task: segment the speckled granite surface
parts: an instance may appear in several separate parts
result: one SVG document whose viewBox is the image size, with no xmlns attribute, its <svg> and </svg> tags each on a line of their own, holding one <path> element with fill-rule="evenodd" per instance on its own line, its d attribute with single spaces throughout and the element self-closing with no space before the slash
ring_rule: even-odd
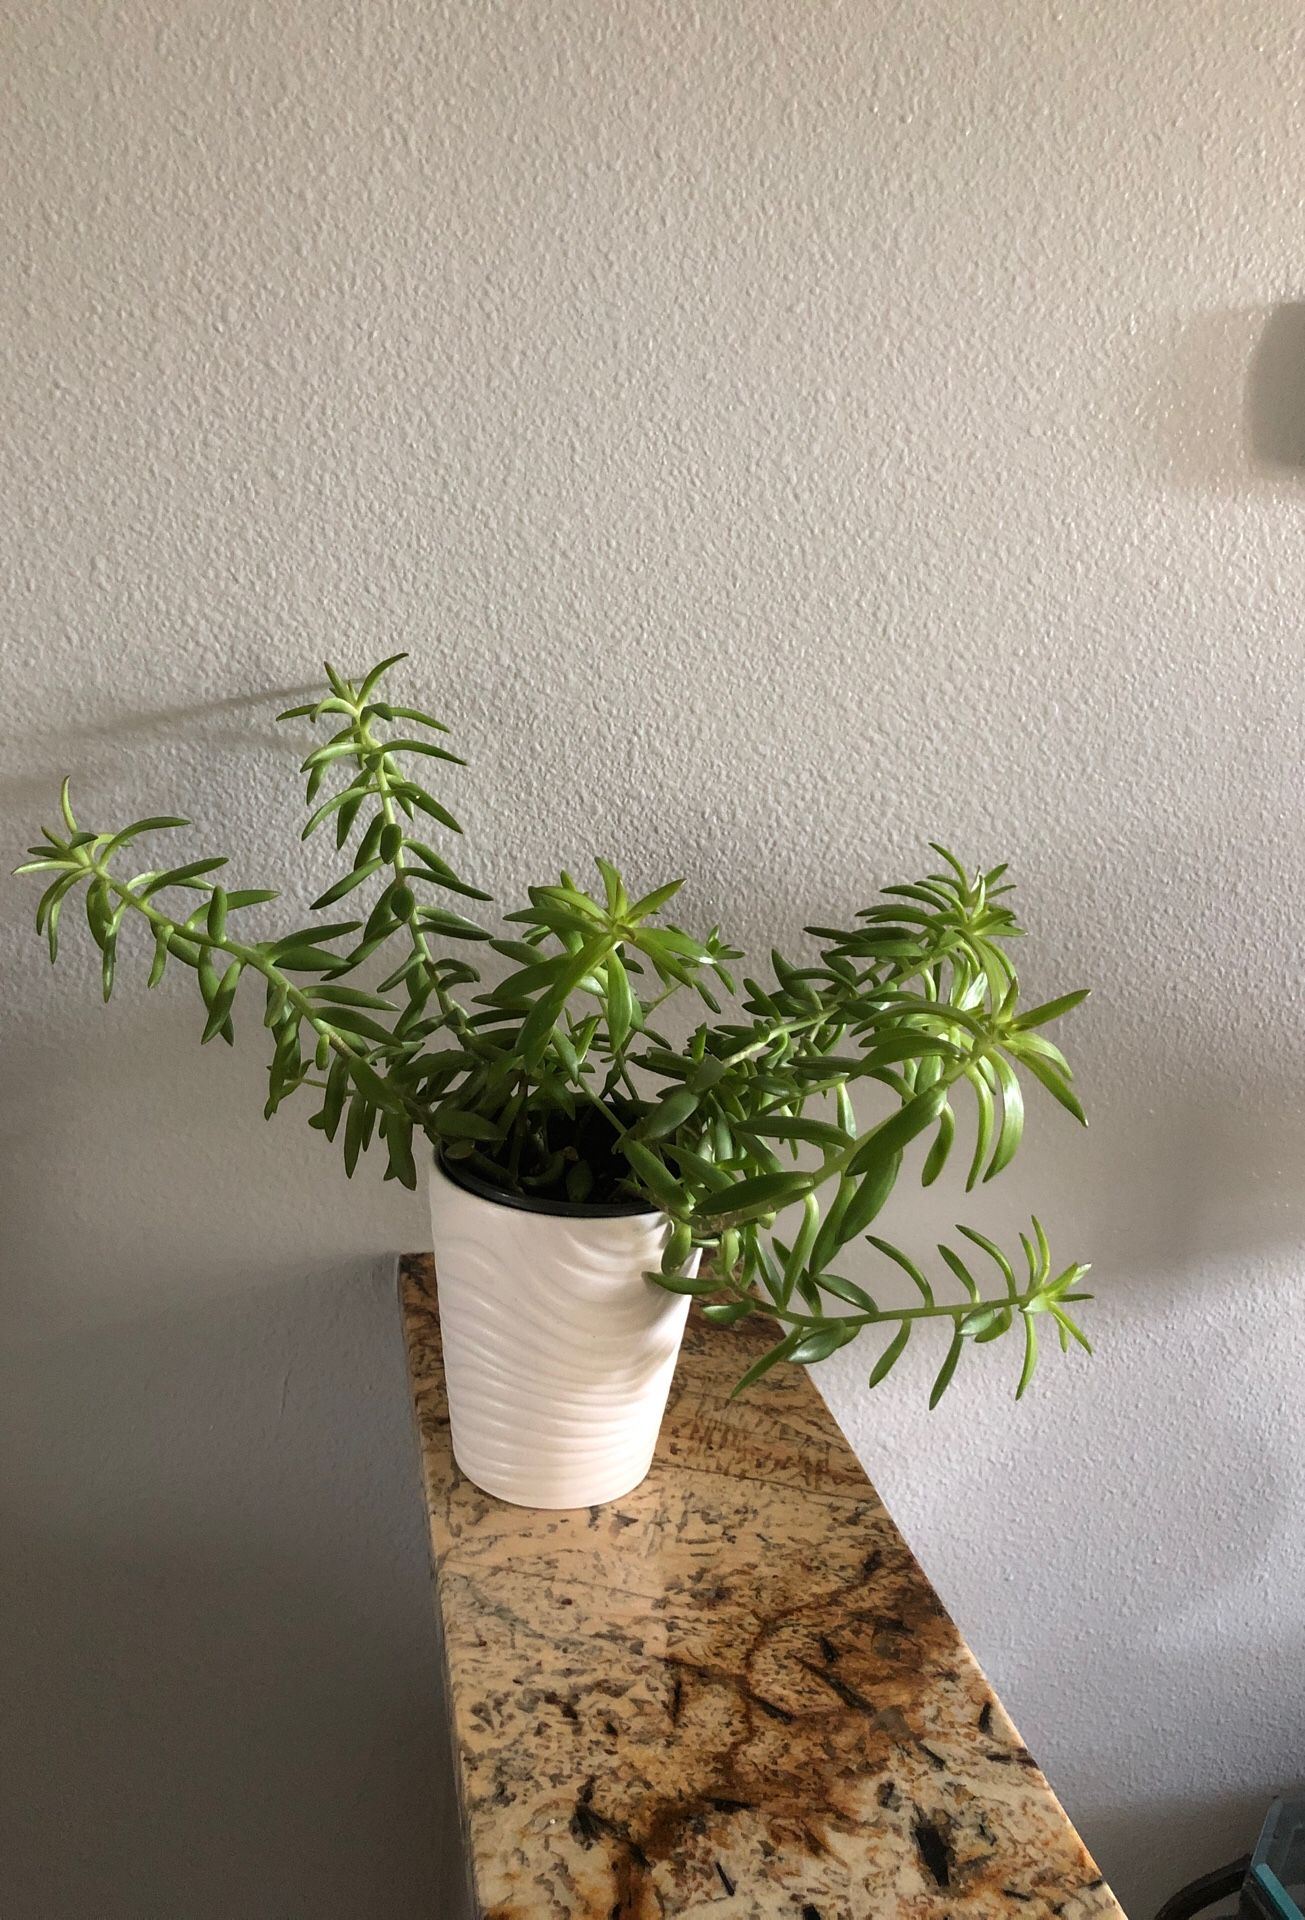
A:
<svg viewBox="0 0 1305 1920">
<path fill-rule="evenodd" d="M 739 1403 L 727 1399 L 755 1341 L 750 1330 L 713 1331 L 691 1320 L 653 1471 L 641 1488 L 614 1506 L 575 1513 L 531 1513 L 488 1499 L 462 1478 L 451 1460 L 431 1259 L 412 1255 L 401 1261 L 401 1300 L 420 1439 L 472 1875 L 484 1920 L 906 1920 L 1120 1916 L 1120 1909 L 810 1383 L 800 1371 L 779 1368 Z"/>
</svg>

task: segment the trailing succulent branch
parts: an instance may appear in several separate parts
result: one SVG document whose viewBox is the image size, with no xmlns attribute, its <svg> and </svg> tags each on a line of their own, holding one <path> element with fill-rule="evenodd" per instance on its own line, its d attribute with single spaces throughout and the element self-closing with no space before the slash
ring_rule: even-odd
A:
<svg viewBox="0 0 1305 1920">
<path fill-rule="evenodd" d="M 767 980 L 732 977 L 739 955 L 715 928 L 701 940 L 665 917 L 679 880 L 632 899 L 615 867 L 598 859 L 601 890 L 591 893 L 565 873 L 491 931 L 461 909 L 491 897 L 464 880 L 430 841 L 462 830 L 413 772 L 424 761 L 464 764 L 442 744 L 443 723 L 377 692 L 399 654 L 352 681 L 328 666 L 325 697 L 279 716 L 335 729 L 302 762 L 309 815 L 303 837 L 330 826 L 347 869 L 312 905 L 316 915 L 360 898 L 356 919 L 319 920 L 264 941 L 240 936 L 241 914 L 278 897 L 271 889 L 225 889 L 218 857 L 124 873 L 137 839 L 190 824 L 175 816 L 148 817 L 114 833 L 79 828 L 64 781 L 60 822 L 17 871 L 49 875 L 36 918 L 56 959 L 62 906 L 79 885 L 110 998 L 122 931 L 139 923 L 152 942 L 151 988 L 174 961 L 193 973 L 204 1006 L 203 1040 L 232 1040 L 239 990 L 257 977 L 272 1048 L 266 1115 L 306 1087 L 320 1097 L 310 1124 L 341 1145 L 348 1175 L 376 1138 L 385 1145 L 386 1177 L 417 1185 L 415 1138 L 509 1194 L 581 1203 L 642 1198 L 672 1222 L 658 1285 L 697 1296 L 714 1324 L 768 1317 L 779 1336 L 739 1382 L 742 1389 L 779 1361 L 823 1360 L 869 1326 L 888 1335 L 869 1384 L 885 1378 L 922 1321 L 941 1321 L 949 1339 L 930 1404 L 947 1388 L 964 1349 L 1021 1329 L 1021 1394 L 1037 1362 L 1037 1318 L 1045 1314 L 1062 1344 L 1089 1345 L 1069 1311 L 1086 1267 L 1058 1270 L 1036 1219 L 1017 1266 L 982 1233 L 957 1229 L 995 1276 L 986 1292 L 955 1247 L 937 1249 L 956 1299 L 941 1298 L 918 1264 L 869 1231 L 893 1188 L 907 1150 L 924 1151 L 920 1179 L 935 1182 L 954 1149 L 962 1103 L 974 1110 L 966 1190 L 1007 1168 L 1024 1131 L 1023 1074 L 1083 1122 L 1068 1063 L 1043 1030 L 1087 997 L 1079 990 L 1022 1012 L 1007 943 L 1019 935 L 1003 866 L 972 876 L 942 847 L 939 868 L 917 884 L 892 887 L 849 928 L 811 927 L 818 958 L 801 966 L 772 951 Z M 862 1237 L 914 1286 L 914 1305 L 881 1305 L 837 1265 Z M 661 1007 L 679 993 L 706 1008 L 685 1045 L 672 1042 L 656 1024 Z M 866 1126 L 852 1105 L 856 1084 L 870 1082 L 886 1112 Z M 478 943 L 509 964 L 489 985 L 465 954 Z M 782 1239 L 775 1219 L 792 1211 L 798 1224 Z M 695 1248 L 705 1255 L 700 1276 L 687 1275 Z"/>
</svg>

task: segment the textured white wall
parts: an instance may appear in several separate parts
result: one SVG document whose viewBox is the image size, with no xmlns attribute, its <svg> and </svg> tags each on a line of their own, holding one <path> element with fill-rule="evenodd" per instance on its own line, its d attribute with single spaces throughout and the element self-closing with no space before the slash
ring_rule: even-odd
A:
<svg viewBox="0 0 1305 1920">
<path fill-rule="evenodd" d="M 922 1414 L 923 1364 L 863 1400 L 861 1352 L 827 1375 L 835 1408 L 1133 1912 L 1239 1846 L 1276 1783 L 1301 1771 L 1305 1471 L 1300 817 L 1301 327 L 1302 30 L 1289 0 L 1172 5 L 769 0 L 219 6 L 11 1 L 3 25 L 5 487 L 3 801 L 11 844 L 44 812 L 65 766 L 97 821 L 156 807 L 194 812 L 197 840 L 308 900 L 329 868 L 323 846 L 296 876 L 297 782 L 268 721 L 326 650 L 354 664 L 407 644 L 420 691 L 457 723 L 473 869 L 508 897 L 560 861 L 612 849 L 641 881 L 687 873 L 686 911 L 764 946 L 854 908 L 943 836 L 972 858 L 1010 857 L 1026 894 L 1032 991 L 1096 985 L 1073 1038 L 1095 1126 L 1086 1140 L 1044 1103 L 1019 1172 L 975 1212 L 947 1193 L 897 1224 L 1005 1219 L 1036 1197 L 1059 1245 L 1097 1260 L 1096 1364 L 1049 1364 L 1017 1414 L 1004 1350 L 975 1359 L 937 1415 Z M 426 1590 L 392 1314 L 373 1256 L 426 1235 L 420 1207 L 369 1176 L 346 1189 L 333 1154 L 288 1117 L 262 1128 L 259 1046 L 204 1050 L 180 982 L 97 1006 L 87 940 L 51 976 L 27 929 L 29 893 L 4 889 L 7 1472 L 14 1736 L 29 1752 L 4 1905 L 22 1917 L 429 1913 Z"/>
</svg>

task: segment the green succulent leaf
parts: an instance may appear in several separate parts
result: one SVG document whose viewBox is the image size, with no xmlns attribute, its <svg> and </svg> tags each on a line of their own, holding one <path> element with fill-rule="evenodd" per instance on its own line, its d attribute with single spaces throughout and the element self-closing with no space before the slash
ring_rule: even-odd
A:
<svg viewBox="0 0 1305 1920">
<path fill-rule="evenodd" d="M 946 1092 L 941 1086 L 935 1086 L 904 1104 L 899 1111 L 875 1128 L 860 1148 L 850 1164 L 850 1171 L 863 1177 L 894 1160 L 903 1149 L 936 1120 L 946 1103 Z"/>
<path fill-rule="evenodd" d="M 719 1282 L 710 1274 L 695 1276 L 659 1271 L 647 1273 L 646 1278 L 664 1290 L 679 1295 L 708 1296 L 719 1291 Z"/>
<path fill-rule="evenodd" d="M 723 1192 L 707 1196 L 698 1207 L 698 1218 L 707 1221 L 724 1217 L 739 1218 L 749 1215 L 775 1211 L 799 1198 L 810 1189 L 810 1176 L 803 1173 L 772 1172 L 754 1176 L 734 1184 Z"/>
<path fill-rule="evenodd" d="M 837 1320 L 822 1328 L 807 1330 L 786 1357 L 793 1364 L 806 1365 L 819 1363 L 855 1338 L 859 1329 L 853 1322 Z"/>
<path fill-rule="evenodd" d="M 945 1357 L 934 1381 L 929 1398 L 929 1407 L 931 1411 L 935 1409 L 951 1381 L 960 1358 L 964 1342 L 963 1324 L 958 1321 Z"/>
<path fill-rule="evenodd" d="M 859 1285 L 838 1275 L 830 1273 L 819 1273 L 816 1283 L 820 1289 L 874 1317 L 878 1317 L 879 1310 L 873 1298 Z"/>
<path fill-rule="evenodd" d="M 682 1191 L 674 1176 L 659 1157 L 639 1142 L 628 1137 L 620 1142 L 620 1151 L 628 1161 L 634 1175 L 655 1201 L 669 1210 L 679 1210 L 683 1204 Z"/>
<path fill-rule="evenodd" d="M 843 1211 L 834 1247 L 843 1245 L 859 1237 L 883 1209 L 893 1191 L 900 1167 L 900 1153 L 871 1165 L 862 1175 Z"/>
<path fill-rule="evenodd" d="M 500 1138 L 501 1130 L 495 1123 L 479 1113 L 452 1107 L 441 1107 L 432 1115 L 432 1123 L 441 1137 L 447 1140 L 467 1140 L 483 1142 L 495 1142 Z"/>
<path fill-rule="evenodd" d="M 738 1398 L 782 1361 L 790 1360 L 801 1339 L 800 1330 L 795 1330 L 781 1339 L 748 1367 L 732 1391 L 731 1398 Z"/>
<path fill-rule="evenodd" d="M 1061 1017 L 1081 1005 L 1089 997 L 1090 989 L 1080 989 L 1044 1003 L 1016 1017 L 1012 1023 L 1015 1030 L 1019 1031 L 1041 1027 Z"/>
<path fill-rule="evenodd" d="M 773 1114 L 762 1116 L 756 1120 L 739 1123 L 736 1130 L 747 1136 L 767 1139 L 794 1140 L 836 1150 L 848 1147 L 849 1137 L 838 1124 L 808 1119 L 801 1116 Z"/>
<path fill-rule="evenodd" d="M 893 1369 L 907 1346 L 912 1330 L 912 1322 L 903 1320 L 872 1369 L 868 1381 L 869 1388 L 877 1387 Z"/>
</svg>

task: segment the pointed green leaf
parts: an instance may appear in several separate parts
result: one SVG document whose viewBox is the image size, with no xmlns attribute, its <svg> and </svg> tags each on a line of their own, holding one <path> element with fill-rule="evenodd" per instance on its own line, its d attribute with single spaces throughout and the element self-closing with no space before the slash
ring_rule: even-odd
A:
<svg viewBox="0 0 1305 1920">
<path fill-rule="evenodd" d="M 696 1211 L 701 1219 L 731 1218 L 776 1211 L 810 1191 L 812 1175 L 797 1171 L 761 1174 L 735 1183 L 725 1190 L 699 1201 Z"/>
<path fill-rule="evenodd" d="M 677 879 L 657 888 L 635 901 L 628 909 L 624 917 L 629 922 L 634 922 L 648 917 L 657 912 L 663 907 L 677 894 L 684 884 L 683 879 Z"/>
<path fill-rule="evenodd" d="M 377 1010 L 392 1014 L 398 1011 L 393 1003 L 373 994 L 347 987 L 326 984 L 322 985 L 315 984 L 306 989 L 307 995 L 315 1001 L 326 1002 L 336 1006 Z"/>
<path fill-rule="evenodd" d="M 862 1176 L 844 1210 L 838 1231 L 838 1246 L 860 1236 L 881 1211 L 894 1188 L 901 1164 L 900 1153 L 872 1167 Z"/>
<path fill-rule="evenodd" d="M 156 816 L 138 820 L 109 838 L 102 850 L 101 858 L 106 860 L 121 847 L 126 845 L 145 832 L 158 830 L 182 828 L 191 825 L 190 821 L 180 816 Z"/>
<path fill-rule="evenodd" d="M 822 1328 L 805 1330 L 786 1357 L 791 1364 L 808 1365 L 819 1363 L 856 1338 L 860 1330 L 856 1322 L 838 1318 Z"/>
<path fill-rule="evenodd" d="M 1001 1088 L 1002 1100 L 1002 1118 L 996 1147 L 984 1176 L 985 1182 L 997 1176 L 1012 1160 L 1019 1145 L 1023 1129 L 1023 1099 L 1016 1074 L 1002 1055 L 994 1054 L 991 1058 Z"/>
<path fill-rule="evenodd" d="M 1062 1333 L 1077 1342 L 1090 1356 L 1094 1352 L 1088 1339 L 1070 1315 L 1061 1307 L 1052 1307 L 1052 1312 Z"/>
<path fill-rule="evenodd" d="M 946 1089 L 934 1086 L 904 1104 L 899 1110 L 878 1126 L 865 1138 L 850 1164 L 850 1172 L 860 1175 L 883 1166 L 936 1120 L 947 1099 Z"/>
<path fill-rule="evenodd" d="M 364 1134 L 369 1116 L 367 1101 L 362 1091 L 356 1091 L 351 1098 L 346 1119 L 344 1143 L 344 1163 L 347 1177 L 352 1178 L 360 1153 L 363 1149 Z"/>
<path fill-rule="evenodd" d="M 944 1103 L 939 1116 L 938 1132 L 928 1154 L 922 1171 L 921 1184 L 926 1187 L 930 1186 L 938 1177 L 946 1163 L 955 1135 L 955 1117 L 951 1105 Z"/>
<path fill-rule="evenodd" d="M 940 1256 L 960 1283 L 969 1298 L 976 1301 L 979 1297 L 979 1289 L 964 1262 L 950 1247 L 943 1243 L 939 1243 L 938 1250 Z"/>
<path fill-rule="evenodd" d="M 688 1259 L 692 1249 L 692 1230 L 686 1222 L 676 1222 L 668 1236 L 661 1260 L 661 1270 L 664 1275 L 676 1275 Z"/>
<path fill-rule="evenodd" d="M 977 1121 L 975 1147 L 966 1182 L 966 1190 L 971 1191 L 978 1182 L 984 1165 L 990 1154 L 995 1128 L 995 1101 L 982 1064 L 977 1064 L 972 1068 L 967 1069 L 965 1075 L 974 1092 L 977 1108 Z"/>
<path fill-rule="evenodd" d="M 1062 1075 L 1035 1053 L 1021 1050 L 1018 1055 L 1022 1064 L 1058 1102 L 1082 1125 L 1087 1126 L 1086 1115 L 1077 1097 Z"/>
<path fill-rule="evenodd" d="M 358 702 L 360 706 L 368 701 L 380 680 L 395 666 L 409 657 L 408 652 L 404 650 L 387 657 L 369 669 L 359 687 Z"/>
<path fill-rule="evenodd" d="M 205 996 L 209 1011 L 202 1037 L 202 1043 L 206 1044 L 222 1031 L 227 1022 L 242 971 L 242 961 L 233 960 L 213 989 L 211 995 L 206 991 Z"/>
<path fill-rule="evenodd" d="M 931 1411 L 935 1409 L 951 1381 L 956 1369 L 964 1344 L 964 1336 L 958 1324 L 955 1329 L 946 1355 L 933 1384 L 928 1403 Z"/>
<path fill-rule="evenodd" d="M 113 925 L 113 911 L 111 898 L 107 883 L 98 877 L 88 886 L 85 903 L 88 926 L 97 944 L 103 952 L 111 933 Z"/>
<path fill-rule="evenodd" d="M 600 939 L 586 943 L 562 971 L 553 984 L 536 1002 L 520 1029 L 517 1044 L 522 1061 L 528 1067 L 536 1066 L 547 1047 L 552 1031 L 570 996 L 600 960 L 606 957 L 607 941 Z"/>
<path fill-rule="evenodd" d="M 618 952 L 614 950 L 608 956 L 606 962 L 607 983 L 605 1001 L 609 1048 L 615 1057 L 623 1053 L 628 1037 L 638 1018 L 637 1005 L 626 970 Z"/>
<path fill-rule="evenodd" d="M 240 889 L 230 891 L 227 896 L 227 907 L 232 910 L 275 900 L 280 896 L 277 889 Z"/>
<path fill-rule="evenodd" d="M 390 1031 L 364 1012 L 354 1007 L 338 1006 L 323 1006 L 320 1010 L 320 1018 L 334 1030 L 349 1036 L 356 1036 L 372 1041 L 382 1048 L 393 1045 L 393 1037 Z"/>
<path fill-rule="evenodd" d="M 869 1376 L 868 1384 L 870 1388 L 876 1387 L 889 1373 L 898 1361 L 908 1342 L 912 1331 L 912 1322 L 902 1321 L 896 1333 L 877 1361 Z"/>
<path fill-rule="evenodd" d="M 401 1091 L 375 1071 L 367 1062 L 355 1055 L 351 1055 L 349 1061 L 349 1073 L 357 1089 L 372 1104 L 385 1110 L 396 1111 L 403 1109 L 403 1100 Z"/>
<path fill-rule="evenodd" d="M 412 1144 L 413 1123 L 405 1115 L 390 1113 L 385 1116 L 382 1125 L 382 1134 L 388 1150 L 389 1169 L 402 1185 L 411 1190 L 416 1188 L 417 1180 Z"/>
<path fill-rule="evenodd" d="M 449 728 L 445 723 L 425 712 L 409 706 L 397 705 L 387 702 L 374 702 L 370 702 L 370 712 L 387 721 L 402 719 L 413 721 L 440 733 L 449 733 Z"/>
<path fill-rule="evenodd" d="M 746 1300 L 728 1300 L 717 1302 L 709 1301 L 704 1303 L 702 1310 L 703 1316 L 713 1325 L 732 1325 L 749 1316 L 754 1310 L 751 1302 Z"/>
<path fill-rule="evenodd" d="M 1016 1030 L 1036 1028 L 1049 1023 L 1078 1007 L 1089 997 L 1090 989 L 1079 989 L 1035 1007 L 1016 1018 L 1012 1024 Z"/>
<path fill-rule="evenodd" d="M 863 1312 L 877 1315 L 879 1310 L 873 1298 L 859 1285 L 838 1275 L 830 1273 L 821 1273 L 816 1276 L 816 1285 L 823 1291 L 828 1293 Z"/>
<path fill-rule="evenodd" d="M 326 819 L 350 802 L 360 802 L 367 795 L 368 787 L 352 781 L 348 786 L 326 800 L 311 814 L 301 833 L 301 839 L 306 841 Z M 364 781 L 371 776 L 359 776 Z"/>
<path fill-rule="evenodd" d="M 1033 1316 L 1024 1312 L 1020 1317 L 1023 1323 L 1025 1342 L 1024 1360 L 1015 1396 L 1017 1400 L 1022 1398 L 1033 1377 L 1037 1362 L 1038 1350 L 1036 1330 Z"/>
<path fill-rule="evenodd" d="M 978 1230 L 959 1224 L 956 1230 L 987 1253 L 997 1266 L 1003 1277 L 1009 1296 L 1014 1298 L 1018 1292 L 1014 1271 L 1007 1257 L 998 1245 Z"/>
<path fill-rule="evenodd" d="M 645 1187 L 656 1203 L 669 1211 L 681 1209 L 686 1198 L 675 1177 L 651 1150 L 627 1136 L 616 1143 L 618 1149 L 627 1160 L 641 1185 Z"/>
<path fill-rule="evenodd" d="M 721 1291 L 722 1281 L 712 1272 L 691 1277 L 676 1272 L 648 1272 L 644 1277 L 666 1291 L 677 1295 L 704 1296 Z"/>
<path fill-rule="evenodd" d="M 686 1086 L 670 1090 L 640 1119 L 635 1130 L 636 1137 L 642 1140 L 659 1139 L 674 1132 L 694 1116 L 700 1104 L 698 1095 Z"/>
<path fill-rule="evenodd" d="M 774 1345 L 750 1365 L 731 1392 L 730 1399 L 736 1399 L 781 1361 L 787 1360 L 801 1337 L 801 1329 L 796 1329 Z"/>
<path fill-rule="evenodd" d="M 330 1141 L 334 1139 L 349 1091 L 348 1069 L 345 1060 L 337 1054 L 329 1068 L 320 1116 L 323 1130 Z"/>
<path fill-rule="evenodd" d="M 415 753 L 439 759 L 460 766 L 467 765 L 465 759 L 434 743 L 411 738 L 389 740 L 386 745 L 387 754 L 406 753 Z"/>
<path fill-rule="evenodd" d="M 479 1113 L 447 1106 L 435 1110 L 430 1122 L 443 1139 L 498 1143 L 502 1137 L 502 1128 Z"/>
<path fill-rule="evenodd" d="M 396 791 L 397 795 L 409 799 L 412 804 L 435 819 L 449 830 L 460 834 L 463 830 L 452 814 L 431 796 L 418 787 L 406 783 Z"/>
<path fill-rule="evenodd" d="M 448 909 L 424 906 L 418 916 L 421 927 L 429 932 L 456 939 L 483 941 L 490 939 L 487 931 L 467 918 Z"/>
<path fill-rule="evenodd" d="M 736 1122 L 736 1131 L 747 1136 L 785 1140 L 797 1140 L 837 1151 L 845 1150 L 851 1143 L 849 1136 L 838 1126 L 832 1123 L 776 1113 Z"/>
<path fill-rule="evenodd" d="M 221 869 L 228 864 L 225 857 L 197 860 L 159 874 L 140 889 L 142 896 L 147 898 L 170 886 L 182 885 Z"/>
<path fill-rule="evenodd" d="M 868 1241 L 878 1251 L 897 1265 L 912 1281 L 926 1306 L 933 1307 L 935 1303 L 931 1286 L 920 1268 L 900 1249 L 891 1243 L 874 1235 L 867 1235 Z"/>
<path fill-rule="evenodd" d="M 364 883 L 386 864 L 376 856 L 337 881 L 311 903 L 311 911 L 319 911 L 333 904 Z"/>
</svg>

